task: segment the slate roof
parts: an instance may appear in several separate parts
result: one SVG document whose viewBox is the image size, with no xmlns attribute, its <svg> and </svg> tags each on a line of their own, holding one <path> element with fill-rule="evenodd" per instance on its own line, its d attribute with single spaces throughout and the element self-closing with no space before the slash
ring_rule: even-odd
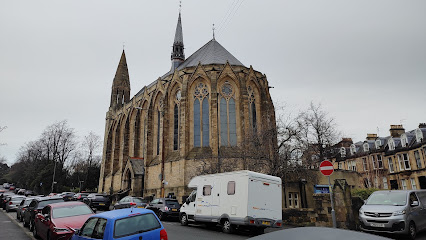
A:
<svg viewBox="0 0 426 240">
<path fill-rule="evenodd" d="M 179 13 L 178 22 L 176 28 L 175 34 L 174 43 L 182 43 L 183 45 L 183 35 L 182 30 L 181 17 L 181 13 Z"/>
<path fill-rule="evenodd" d="M 131 159 L 129 160 L 131 165 L 132 165 L 132 170 L 133 168 L 134 175 L 142 175 L 144 174 L 144 170 L 143 163 L 145 161 L 138 159 Z"/>
</svg>

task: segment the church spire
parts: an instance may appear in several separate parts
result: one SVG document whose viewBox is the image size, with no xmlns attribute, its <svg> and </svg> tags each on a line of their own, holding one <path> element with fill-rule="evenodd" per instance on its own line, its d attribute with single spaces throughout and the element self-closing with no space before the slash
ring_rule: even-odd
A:
<svg viewBox="0 0 426 240">
<path fill-rule="evenodd" d="M 129 76 L 126 58 L 124 48 L 117 69 L 113 82 L 111 96 L 110 108 L 111 107 L 115 108 L 113 109 L 118 109 L 130 100 L 130 85 Z"/>
<path fill-rule="evenodd" d="M 179 12 L 178 22 L 176 28 L 175 36 L 171 55 L 172 65 L 172 70 L 173 70 L 179 66 L 185 59 L 184 50 L 183 37 L 181 19 L 181 13 Z"/>
</svg>

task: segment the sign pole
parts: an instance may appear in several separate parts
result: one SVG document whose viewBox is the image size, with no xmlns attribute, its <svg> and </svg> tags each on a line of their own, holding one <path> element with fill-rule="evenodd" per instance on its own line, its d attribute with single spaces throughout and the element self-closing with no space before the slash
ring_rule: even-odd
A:
<svg viewBox="0 0 426 240">
<path fill-rule="evenodd" d="M 331 206 L 332 208 L 331 212 L 332 216 L 333 228 L 336 228 L 337 227 L 336 220 L 334 205 L 333 196 L 333 190 L 330 179 L 330 176 L 328 176 L 329 187 L 330 195 Z"/>
</svg>

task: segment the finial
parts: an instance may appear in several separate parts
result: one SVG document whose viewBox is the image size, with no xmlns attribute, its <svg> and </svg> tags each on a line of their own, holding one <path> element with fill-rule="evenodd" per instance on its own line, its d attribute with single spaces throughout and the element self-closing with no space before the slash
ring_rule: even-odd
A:
<svg viewBox="0 0 426 240">
<path fill-rule="evenodd" d="M 212 26 L 213 34 L 213 39 L 215 39 L 215 27 L 214 26 L 215 24 L 213 22 L 213 28 Z"/>
<path fill-rule="evenodd" d="M 123 42 L 123 52 L 125 49 L 125 42 Z"/>
<path fill-rule="evenodd" d="M 182 1 L 179 1 L 179 13 L 181 13 Z"/>
</svg>

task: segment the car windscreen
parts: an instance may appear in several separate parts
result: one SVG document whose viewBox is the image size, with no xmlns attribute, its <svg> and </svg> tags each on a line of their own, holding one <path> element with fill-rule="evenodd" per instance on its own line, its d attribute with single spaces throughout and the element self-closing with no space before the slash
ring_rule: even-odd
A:
<svg viewBox="0 0 426 240">
<path fill-rule="evenodd" d="M 38 206 L 39 209 L 43 208 L 49 204 L 53 203 L 64 202 L 64 200 L 62 199 L 53 199 L 49 200 L 41 201 Z"/>
<path fill-rule="evenodd" d="M 53 208 L 53 218 L 59 218 L 70 217 L 74 216 L 91 214 L 94 212 L 86 205 L 70 205 L 72 206 L 57 207 Z"/>
<path fill-rule="evenodd" d="M 161 226 L 156 217 L 151 213 L 147 213 L 147 214 L 133 216 L 126 218 L 120 219 L 115 221 L 114 230 L 114 238 L 118 238 L 131 235 L 148 231 L 156 229 L 161 227 Z"/>
<path fill-rule="evenodd" d="M 366 205 L 387 205 L 402 206 L 406 205 L 407 201 L 407 193 L 405 192 L 374 192 L 368 199 L 366 203 Z"/>
<path fill-rule="evenodd" d="M 133 198 L 133 202 L 138 203 L 145 203 L 147 202 L 143 200 L 138 198 Z"/>
<path fill-rule="evenodd" d="M 26 198 L 24 197 L 12 197 L 11 201 L 19 201 L 19 202 L 23 200 L 24 199 Z"/>
<path fill-rule="evenodd" d="M 166 206 L 169 206 L 179 208 L 180 206 L 177 200 L 166 200 L 165 203 L 166 201 Z"/>
</svg>

